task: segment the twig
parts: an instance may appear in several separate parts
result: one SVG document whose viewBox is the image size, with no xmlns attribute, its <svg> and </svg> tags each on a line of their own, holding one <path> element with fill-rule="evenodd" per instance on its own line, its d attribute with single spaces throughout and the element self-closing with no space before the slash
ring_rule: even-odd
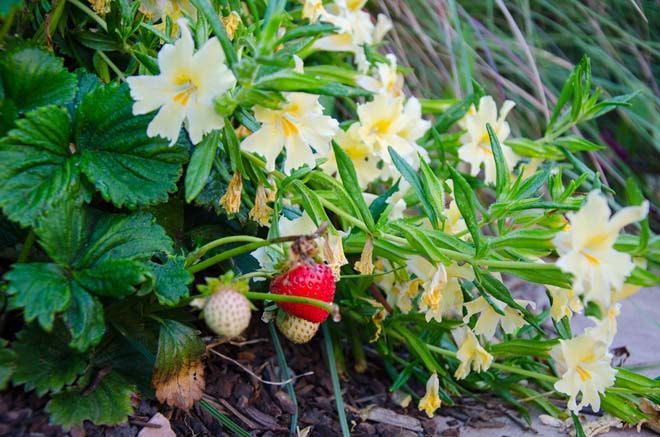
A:
<svg viewBox="0 0 660 437">
<path fill-rule="evenodd" d="M 252 371 L 248 368 L 237 361 L 213 349 L 208 349 L 209 351 L 222 358 L 234 364 L 239 367 L 244 371 L 264 384 L 278 386 L 286 385 L 302 377 L 313 375 L 315 372 L 311 371 L 298 375 L 292 377 L 284 381 L 278 382 L 265 380 Z"/>
</svg>

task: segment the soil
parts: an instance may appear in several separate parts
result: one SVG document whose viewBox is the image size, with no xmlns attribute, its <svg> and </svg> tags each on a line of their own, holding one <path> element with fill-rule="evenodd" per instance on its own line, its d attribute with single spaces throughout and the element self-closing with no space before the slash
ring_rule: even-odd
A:
<svg viewBox="0 0 660 437">
<path fill-rule="evenodd" d="M 483 396 L 478 399 L 464 398 L 454 407 L 442 407 L 435 418 L 430 419 L 418 411 L 416 399 L 405 408 L 395 402 L 389 390 L 389 379 L 378 358 L 367 349 L 368 369 L 362 374 L 353 369 L 348 350 L 346 356 L 346 370 L 341 376 L 342 392 L 352 436 L 416 436 L 420 435 L 469 436 L 562 435 L 566 430 L 548 427 L 535 420 L 530 429 L 515 411 L 507 409 L 498 399 Z M 213 349 L 225 356 L 236 360 L 239 364 L 212 353 L 207 358 L 206 399 L 243 428 L 257 436 L 287 435 L 295 406 L 283 386 L 263 383 L 249 373 L 253 373 L 266 381 L 280 381 L 276 354 L 266 326 L 258 320 L 254 320 L 245 337 L 251 340 L 245 344 L 220 344 Z M 291 372 L 296 376 L 294 384 L 299 407 L 299 435 L 328 436 L 341 435 L 321 334 L 307 345 L 293 345 L 285 339 L 281 339 Z M 98 427 L 88 424 L 69 433 L 74 437 L 91 436 L 136 436 L 153 415 L 160 412 L 169 419 L 174 433 L 183 436 L 219 436 L 230 435 L 226 429 L 204 409 L 197 405 L 187 412 L 171 409 L 153 402 L 136 399 L 136 412 L 125 425 L 114 427 Z M 0 394 L 0 436 L 59 436 L 68 434 L 57 427 L 49 425 L 47 415 L 42 411 L 48 399 L 16 389 Z M 638 298 L 645 304 L 656 299 L 657 293 L 642 294 L 625 307 L 621 317 L 639 315 Z M 421 395 L 424 389 L 422 385 L 413 382 L 412 387 Z M 628 431 L 619 431 L 615 435 L 625 435 Z"/>
</svg>

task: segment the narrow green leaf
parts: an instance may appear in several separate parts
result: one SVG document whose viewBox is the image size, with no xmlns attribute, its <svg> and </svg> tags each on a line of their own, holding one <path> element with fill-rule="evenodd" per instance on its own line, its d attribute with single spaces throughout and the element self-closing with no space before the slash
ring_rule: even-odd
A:
<svg viewBox="0 0 660 437">
<path fill-rule="evenodd" d="M 437 227 L 439 223 L 439 219 L 435 214 L 436 209 L 427 196 L 425 188 L 415 169 L 409 164 L 390 146 L 388 150 L 394 164 L 397 169 L 408 183 L 410 184 L 419 200 L 425 213 L 429 218 L 434 226 Z"/>
<path fill-rule="evenodd" d="M 586 437 L 586 435 L 579 419 L 575 414 L 575 413 L 571 412 L 571 417 L 574 425 L 576 437 Z"/>
<path fill-rule="evenodd" d="M 508 187 L 510 175 L 508 167 L 498 138 L 493 130 L 491 125 L 487 123 L 486 126 L 490 141 L 491 148 L 493 153 L 496 169 L 496 193 L 498 200 L 505 193 Z"/>
<path fill-rule="evenodd" d="M 308 188 L 299 180 L 294 180 L 291 184 L 300 196 L 300 202 L 304 209 L 310 216 L 313 222 L 318 226 L 325 222 L 329 223 L 329 226 L 333 227 L 317 194 Z"/>
<path fill-rule="evenodd" d="M 358 209 L 365 224 L 370 231 L 375 231 L 375 224 L 373 218 L 365 201 L 356 175 L 355 169 L 352 162 L 344 150 L 333 141 L 333 148 L 337 163 L 338 171 L 344 187 Z"/>
<path fill-rule="evenodd" d="M 444 205 L 444 190 L 442 182 L 437 177 L 423 158 L 419 156 L 420 161 L 421 179 L 425 193 L 425 198 L 427 199 L 433 210 L 435 218 L 439 221 L 443 217 Z M 440 226 L 439 222 L 433 226 L 438 230 Z"/>
<path fill-rule="evenodd" d="M 220 16 L 213 6 L 210 0 L 190 0 L 196 9 L 204 15 L 210 25 L 213 32 L 218 39 L 225 55 L 228 64 L 231 68 L 237 61 L 237 56 L 233 45 L 227 34 L 224 26 L 220 20 Z"/>
<path fill-rule="evenodd" d="M 476 215 L 476 201 L 474 197 L 473 191 L 467 182 L 459 172 L 458 172 L 450 166 L 448 167 L 454 184 L 454 198 L 461 214 L 472 237 L 477 253 L 480 253 L 480 234 L 479 227 Z"/>
<path fill-rule="evenodd" d="M 187 168 L 185 179 L 185 196 L 186 202 L 190 203 L 201 191 L 205 186 L 211 171 L 219 140 L 219 134 L 216 130 L 205 136 L 201 143 L 196 145 Z"/>
</svg>

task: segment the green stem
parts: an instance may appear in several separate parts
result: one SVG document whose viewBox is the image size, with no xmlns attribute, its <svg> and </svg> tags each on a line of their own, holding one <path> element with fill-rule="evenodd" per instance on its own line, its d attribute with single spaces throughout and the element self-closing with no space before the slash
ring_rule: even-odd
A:
<svg viewBox="0 0 660 437">
<path fill-rule="evenodd" d="M 337 215 L 349 223 L 357 227 L 365 232 L 369 233 L 368 229 L 361 220 L 349 214 L 342 209 L 323 197 L 319 197 L 320 200 L 323 206 Z"/>
<path fill-rule="evenodd" d="M 342 394 L 341 387 L 338 376 L 334 354 L 331 335 L 328 328 L 327 323 L 322 324 L 322 329 L 324 337 L 324 341 L 333 389 L 336 405 L 339 420 L 342 433 L 342 436 L 346 437 L 350 437 L 350 431 L 348 426 Z"/>
<path fill-rule="evenodd" d="M 492 363 L 490 367 L 496 369 L 511 373 L 529 377 L 541 381 L 554 383 L 559 379 L 554 376 L 515 367 L 499 363 Z M 456 352 L 441 348 L 430 344 L 426 344 L 427 348 L 431 351 L 444 356 L 456 359 L 458 359 Z"/>
<path fill-rule="evenodd" d="M 308 304 L 322 309 L 330 313 L 334 312 L 334 307 L 332 303 L 330 303 L 316 299 L 300 296 L 284 295 L 269 293 L 248 291 L 243 293 L 248 299 L 261 300 L 268 300 L 276 302 L 284 302 Z"/>
<path fill-rule="evenodd" d="M 208 259 L 187 268 L 188 271 L 193 274 L 212 266 L 220 262 L 238 255 L 255 250 L 261 247 L 269 245 L 274 243 L 266 240 L 262 240 L 264 241 L 247 244 L 221 253 Z"/>
<path fill-rule="evenodd" d="M 189 266 L 202 257 L 209 251 L 217 247 L 227 244 L 240 242 L 253 243 L 267 241 L 260 238 L 246 235 L 237 235 L 233 236 L 223 237 L 212 241 L 202 246 L 188 255 L 185 262 L 185 266 Z"/>
<path fill-rule="evenodd" d="M 96 52 L 106 63 L 115 73 L 117 76 L 121 81 L 125 81 L 125 76 L 123 72 L 118 68 L 116 64 L 111 60 L 109 58 L 103 51 L 97 50 Z"/>
<path fill-rule="evenodd" d="M 78 0 L 66 0 L 75 6 L 82 11 L 97 23 L 103 30 L 107 32 L 107 23 L 91 9 L 87 6 Z"/>
<path fill-rule="evenodd" d="M 33 230 L 31 229 L 28 234 L 19 254 L 17 261 L 17 263 L 23 263 L 28 260 L 29 255 L 32 247 L 36 239 L 36 236 Z"/>
</svg>

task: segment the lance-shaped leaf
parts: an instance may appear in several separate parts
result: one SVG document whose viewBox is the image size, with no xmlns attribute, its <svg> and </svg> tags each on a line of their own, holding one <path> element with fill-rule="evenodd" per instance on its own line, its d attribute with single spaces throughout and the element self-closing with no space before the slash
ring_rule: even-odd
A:
<svg viewBox="0 0 660 437">
<path fill-rule="evenodd" d="M 186 202 L 190 203 L 202 190 L 206 184 L 210 174 L 219 141 L 219 132 L 215 131 L 206 135 L 200 144 L 196 145 L 186 171 L 185 184 L 185 192 Z"/>
<path fill-rule="evenodd" d="M 357 208 L 367 228 L 372 232 L 375 228 L 375 224 L 373 218 L 365 201 L 358 181 L 354 165 L 346 153 L 334 140 L 332 143 L 334 152 L 336 159 L 338 171 L 344 187 L 350 196 L 354 204 Z"/>
<path fill-rule="evenodd" d="M 361 88 L 345 85 L 331 80 L 289 70 L 283 70 L 263 77 L 257 80 L 254 85 L 258 89 L 270 91 L 303 92 L 340 97 L 368 96 L 372 93 Z"/>
<path fill-rule="evenodd" d="M 480 232 L 476 214 L 476 201 L 474 198 L 474 194 L 468 183 L 459 172 L 458 172 L 450 166 L 448 167 L 454 184 L 454 198 L 461 214 L 472 237 L 477 253 L 480 253 Z"/>
<path fill-rule="evenodd" d="M 488 122 L 486 126 L 490 141 L 491 149 L 493 153 L 496 169 L 496 193 L 498 200 L 506 192 L 509 182 L 509 170 L 498 138 Z"/>
</svg>

